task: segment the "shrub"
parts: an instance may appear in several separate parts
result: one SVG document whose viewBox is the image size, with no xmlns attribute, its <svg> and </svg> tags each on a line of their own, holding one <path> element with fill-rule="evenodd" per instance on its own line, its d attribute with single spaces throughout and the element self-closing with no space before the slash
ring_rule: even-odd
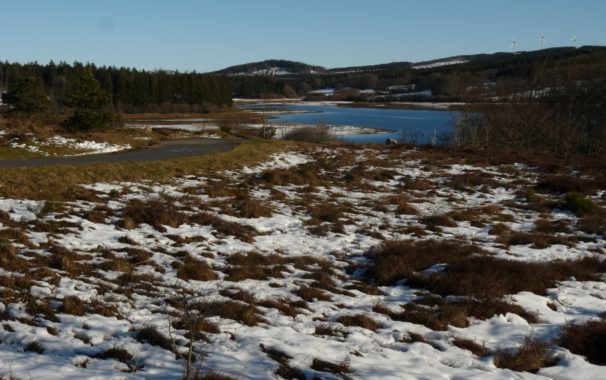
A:
<svg viewBox="0 0 606 380">
<path fill-rule="evenodd" d="M 303 127 L 293 128 L 285 134 L 283 138 L 289 140 L 301 141 L 314 142 L 319 143 L 330 139 L 331 137 L 326 126 L 319 125 L 314 127 Z"/>
<path fill-rule="evenodd" d="M 606 320 L 591 321 L 581 324 L 568 324 L 564 327 L 558 340 L 559 345 L 568 349 L 572 352 L 576 354 L 585 356 L 589 362 L 598 365 L 606 365 Z"/>
<path fill-rule="evenodd" d="M 565 197 L 565 202 L 566 208 L 578 215 L 582 215 L 591 211 L 594 206 L 592 200 L 588 198 L 581 193 L 572 191 L 574 192 L 568 192 Z"/>
<path fill-rule="evenodd" d="M 532 337 L 527 337 L 522 345 L 515 349 L 503 349 L 497 350 L 494 359 L 495 366 L 499 368 L 507 368 L 515 371 L 536 373 L 541 367 L 549 366 L 553 364 L 552 360 L 548 357 L 548 344 Z"/>
<path fill-rule="evenodd" d="M 539 191 L 560 194 L 571 192 L 575 192 L 587 194 L 591 193 L 598 189 L 598 187 L 595 181 L 573 176 L 555 175 L 545 175 L 537 184 L 535 189 Z"/>
</svg>

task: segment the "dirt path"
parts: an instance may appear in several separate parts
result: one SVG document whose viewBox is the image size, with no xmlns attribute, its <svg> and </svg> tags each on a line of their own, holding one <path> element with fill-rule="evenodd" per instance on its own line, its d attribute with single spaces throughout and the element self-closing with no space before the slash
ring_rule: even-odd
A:
<svg viewBox="0 0 606 380">
<path fill-rule="evenodd" d="M 208 154 L 222 152 L 230 150 L 236 147 L 240 143 L 236 140 L 200 138 L 188 138 L 161 142 L 155 145 L 135 150 L 114 153 L 63 157 L 55 157 L 28 159 L 6 160 L 0 160 L 0 168 L 36 167 L 62 165 L 73 165 L 103 163 L 112 163 L 142 161 L 163 160 L 191 156 Z"/>
</svg>

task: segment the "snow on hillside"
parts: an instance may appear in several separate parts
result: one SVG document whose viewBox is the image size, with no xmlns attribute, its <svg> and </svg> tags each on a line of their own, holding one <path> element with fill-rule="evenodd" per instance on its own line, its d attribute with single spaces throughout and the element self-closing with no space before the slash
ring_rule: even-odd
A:
<svg viewBox="0 0 606 380">
<path fill-rule="evenodd" d="M 413 69 L 424 69 L 433 68 L 452 65 L 467 63 L 470 61 L 466 59 L 452 59 L 450 60 L 443 60 L 426 63 L 422 63 L 416 64 L 413 65 Z"/>
</svg>

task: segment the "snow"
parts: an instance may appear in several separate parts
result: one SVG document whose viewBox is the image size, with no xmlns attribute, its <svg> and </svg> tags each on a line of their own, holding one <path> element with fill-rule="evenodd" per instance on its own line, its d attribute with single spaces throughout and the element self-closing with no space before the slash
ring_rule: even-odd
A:
<svg viewBox="0 0 606 380">
<path fill-rule="evenodd" d="M 9 146 L 14 149 L 22 149 L 33 153 L 37 153 L 46 156 L 51 155 L 45 151 L 45 147 L 66 147 L 80 152 L 69 154 L 64 154 L 64 156 L 76 156 L 94 154 L 111 153 L 131 149 L 130 144 L 113 144 L 106 142 L 99 142 L 87 140 L 80 140 L 56 135 L 44 140 L 39 140 L 33 137 L 30 141 L 20 143 L 15 137 L 9 144 Z"/>
<path fill-rule="evenodd" d="M 113 144 L 106 142 L 100 142 L 84 140 L 80 141 L 75 139 L 62 137 L 63 136 L 54 136 L 47 139 L 45 143 L 46 145 L 65 146 L 74 149 L 86 151 L 86 152 L 75 154 L 73 155 L 83 155 L 94 154 L 111 153 L 131 149 L 131 145 L 127 144 L 121 145 L 117 144 Z"/>
<path fill-rule="evenodd" d="M 417 221 L 421 216 L 498 204 L 510 218 L 506 225 L 517 231 L 527 230 L 540 213 L 506 206 L 517 197 L 519 180 L 536 178 L 535 170 L 521 165 L 502 167 L 480 167 L 467 163 L 430 163 L 413 150 L 398 152 L 357 148 L 353 154 L 345 148 L 331 146 L 324 148 L 303 148 L 274 154 L 260 163 L 227 171 L 183 176 L 164 183 L 94 183 L 81 186 L 95 192 L 99 200 L 67 202 L 61 214 L 41 212 L 45 202 L 25 199 L 0 199 L 0 209 L 29 236 L 29 246 L 15 245 L 23 259 L 49 255 L 48 245 L 60 246 L 91 265 L 91 273 L 45 267 L 51 273 L 32 281 L 23 291 L 35 302 L 44 300 L 59 306 L 67 296 L 115 308 L 118 317 L 91 312 L 81 316 L 58 312 L 55 321 L 32 315 L 29 303 L 4 298 L 0 306 L 10 317 L 0 329 L 0 374 L 12 374 L 18 378 L 69 379 L 174 379 L 182 376 L 184 362 L 172 352 L 136 339 L 136 329 L 153 326 L 184 348 L 187 341 L 186 331 L 168 328 L 177 309 L 167 299 L 179 299 L 185 296 L 205 302 L 229 300 L 224 291 L 233 287 L 249 291 L 256 300 L 299 300 L 294 292 L 302 285 L 313 285 L 313 273 L 330 275 L 338 290 L 343 290 L 355 280 L 362 280 L 358 270 L 352 274 L 347 267 L 365 262 L 364 252 L 385 240 L 411 238 L 404 226 L 425 227 Z M 200 366 L 244 379 L 278 378 L 273 372 L 280 366 L 263 352 L 260 347 L 279 349 L 290 356 L 288 364 L 303 371 L 310 378 L 339 378 L 310 368 L 314 357 L 336 363 L 347 362 L 353 379 L 543 379 L 604 378 L 603 369 L 560 347 L 552 348 L 561 360 L 557 365 L 532 374 L 496 368 L 491 357 L 478 357 L 451 344 L 455 337 L 472 339 L 492 350 L 519 346 L 529 334 L 544 339 L 554 338 L 565 323 L 595 319 L 606 309 L 606 283 L 568 279 L 543 294 L 523 292 L 509 296 L 513 302 L 538 315 L 539 323 L 530 323 L 516 314 L 496 315 L 483 321 L 471 318 L 469 327 L 434 331 L 422 325 L 399 321 L 372 311 L 379 302 L 394 309 L 415 299 L 417 290 L 400 284 L 379 287 L 381 294 L 373 295 L 350 289 L 348 294 L 329 292 L 332 301 L 311 301 L 292 318 L 275 309 L 258 306 L 264 321 L 253 327 L 218 315 L 207 319 L 218 324 L 220 332 L 196 343 L 196 349 L 204 353 Z M 486 229 L 471 226 L 468 222 L 459 222 L 456 227 L 444 227 L 441 232 L 426 230 L 428 237 L 478 244 L 497 257 L 533 262 L 601 255 L 606 244 L 602 235 L 567 247 L 555 245 L 543 250 L 524 246 L 502 247 Z M 126 230 L 117 223 L 130 199 L 168 199 L 184 213 L 208 212 L 224 221 L 252 227 L 256 233 L 250 242 L 218 232 L 216 227 L 188 222 L 159 230 L 145 223 Z M 230 281 L 225 271 L 231 256 L 245 251 L 279 256 L 286 260 L 284 277 Z M 343 232 L 329 231 L 324 235 L 310 233 L 305 207 L 320 200 L 347 206 L 343 216 Z M 248 196 L 272 207 L 271 216 L 247 218 L 222 211 L 235 202 L 229 195 L 213 196 L 209 191 L 220 186 L 245 190 Z M 262 185 L 262 173 L 276 169 L 293 171 L 318 164 L 326 182 L 310 185 Z M 430 181 L 435 191 L 406 189 L 411 204 L 421 215 L 399 214 L 392 205 L 383 209 L 372 208 L 371 203 L 400 192 L 403 180 Z M 176 265 L 184 253 L 211 265 L 219 279 L 208 281 L 187 281 L 177 277 Z M 450 178 L 470 171 L 493 177 L 498 184 L 487 190 L 456 191 L 443 185 Z M 362 178 L 363 190 L 347 187 L 340 179 L 348 172 L 362 163 L 370 174 L 386 168 L 395 174 L 386 180 Z M 153 280 L 135 285 L 121 283 L 122 270 L 101 268 L 113 256 L 124 258 L 135 275 L 151 275 Z M 143 368 L 130 373 L 128 365 L 117 360 L 94 357 L 110 348 L 126 349 Z M 381 325 L 376 331 L 337 323 L 337 317 L 361 313 L 371 317 Z M 324 271 L 317 263 L 302 268 L 288 261 L 298 257 L 329 262 L 331 269 Z M 86 215 L 98 206 L 113 210 L 101 221 L 90 220 Z M 129 248 L 145 251 L 151 256 L 143 262 L 127 261 Z M 316 328 L 327 324 L 344 332 L 338 336 L 315 335 Z M 409 333 L 423 334 L 431 344 L 402 342 Z M 567 218 L 574 226 L 578 217 L 553 209 L 548 216 L 553 219 Z M 42 354 L 24 351 L 27 344 L 36 341 L 45 349 Z M 38 223 L 68 223 L 67 227 L 44 230 Z M 0 277 L 24 275 L 1 269 Z M 431 272 L 444 269 L 443 263 L 430 268 Z M 48 327 L 56 329 L 57 335 L 50 334 Z M 379 232 L 383 239 L 367 231 Z M 558 304 L 555 311 L 547 304 Z"/>
<path fill-rule="evenodd" d="M 467 63 L 470 61 L 466 59 L 452 59 L 450 60 L 442 60 L 424 64 L 415 64 L 413 65 L 413 69 L 423 69 L 441 67 L 445 66 L 461 64 Z"/>
</svg>

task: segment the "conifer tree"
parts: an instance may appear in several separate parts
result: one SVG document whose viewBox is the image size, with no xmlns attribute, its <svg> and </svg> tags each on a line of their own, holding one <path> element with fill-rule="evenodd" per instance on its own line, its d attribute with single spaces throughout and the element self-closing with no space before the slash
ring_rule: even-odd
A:
<svg viewBox="0 0 606 380">
<path fill-rule="evenodd" d="M 32 77 L 27 77 L 18 81 L 15 86 L 6 93 L 1 95 L 3 103 L 11 106 L 13 111 L 26 114 L 28 116 L 49 110 L 51 106 L 51 102 L 44 86 L 40 79 Z"/>
<path fill-rule="evenodd" d="M 106 129 L 113 126 L 117 118 L 114 112 L 111 111 L 111 96 L 102 89 L 99 83 L 95 78 L 91 68 L 84 68 L 72 87 L 68 98 L 67 105 L 74 108 L 74 113 L 66 122 L 66 128 L 71 131 L 85 131 Z"/>
</svg>

